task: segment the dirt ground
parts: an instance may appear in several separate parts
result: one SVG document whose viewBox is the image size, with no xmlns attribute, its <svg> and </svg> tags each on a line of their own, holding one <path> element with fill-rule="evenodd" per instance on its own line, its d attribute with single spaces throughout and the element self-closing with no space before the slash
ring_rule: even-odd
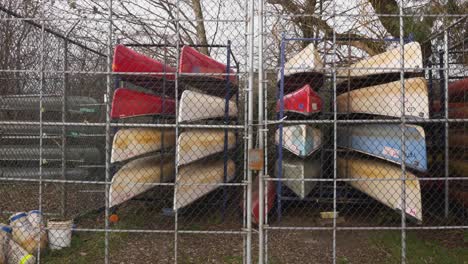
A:
<svg viewBox="0 0 468 264">
<path fill-rule="evenodd" d="M 241 234 L 229 234 L 225 232 L 242 230 L 242 217 L 238 202 L 231 202 L 223 213 L 221 203 L 213 203 L 219 200 L 219 195 L 210 195 L 198 202 L 188 210 L 181 212 L 177 219 L 177 224 L 180 234 L 174 235 L 175 217 L 164 215 L 162 209 L 171 207 L 170 199 L 165 199 L 164 194 L 171 195 L 169 190 L 154 190 L 164 199 L 131 201 L 122 206 L 116 211 L 120 218 L 119 222 L 111 226 L 114 232 L 109 232 L 109 253 L 110 263 L 173 263 L 175 258 L 175 241 L 177 237 L 177 259 L 179 263 L 242 263 L 244 242 Z M 295 230 L 275 230 L 267 231 L 267 258 L 270 263 L 331 263 L 333 247 L 333 232 L 328 230 L 313 231 Z M 336 233 L 337 263 L 400 263 L 401 232 L 397 230 L 363 230 L 345 231 L 341 230 Z M 408 254 L 408 263 L 445 263 L 466 264 L 468 260 L 468 235 L 467 230 L 420 230 L 407 232 Z M 76 228 L 104 229 L 105 224 L 103 211 L 96 210 L 104 205 L 103 186 L 81 185 L 69 185 L 69 194 L 66 199 L 68 217 L 75 218 Z M 73 236 L 72 247 L 62 250 L 43 254 L 41 263 L 99 263 L 104 261 L 104 232 L 77 231 Z M 374 226 L 392 226 L 397 227 L 401 224 L 399 214 L 384 208 L 374 202 L 360 207 L 339 206 L 339 210 L 344 220 L 339 226 L 351 227 Z M 330 205 L 303 203 L 283 207 L 283 217 L 279 223 L 274 212 L 270 215 L 270 227 L 330 227 L 331 223 L 324 223 L 319 217 L 319 211 L 330 210 Z M 37 186 L 11 185 L 2 185 L 0 200 L 3 208 L 3 223 L 7 215 L 6 211 L 27 210 L 37 208 L 38 196 L 25 194 L 37 193 Z M 50 212 L 60 212 L 60 198 L 61 185 L 48 184 L 43 187 L 43 208 Z M 456 220 L 442 222 L 441 217 L 436 215 L 428 215 L 429 221 L 424 225 L 462 225 L 466 220 L 455 213 Z M 252 249 L 254 260 L 257 256 L 258 242 L 256 229 L 253 234 Z M 214 234 L 197 234 L 203 231 L 220 231 Z M 420 226 L 416 223 L 408 222 L 408 226 Z M 117 232 L 130 229 L 136 232 Z"/>
</svg>

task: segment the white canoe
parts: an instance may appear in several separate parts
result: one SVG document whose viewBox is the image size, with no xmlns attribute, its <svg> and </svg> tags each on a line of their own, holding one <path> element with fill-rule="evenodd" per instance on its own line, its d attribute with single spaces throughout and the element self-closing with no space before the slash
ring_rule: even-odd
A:
<svg viewBox="0 0 468 264">
<path fill-rule="evenodd" d="M 164 148 L 173 147 L 175 144 L 175 130 L 173 129 L 136 128 L 120 129 L 114 136 L 112 148 L 111 162 L 118 162 L 123 161 L 142 155 L 160 150 L 164 144 Z"/>
<path fill-rule="evenodd" d="M 337 110 L 341 113 L 359 113 L 380 115 L 384 116 L 401 117 L 402 112 L 400 106 L 403 99 L 401 91 L 401 81 L 394 82 L 368 87 L 354 90 L 337 96 Z M 413 78 L 405 80 L 405 116 L 409 116 L 421 118 L 429 118 L 429 106 L 427 81 L 423 78 Z"/>
<path fill-rule="evenodd" d="M 323 73 L 324 69 L 324 65 L 321 59 L 319 54 L 316 49 L 314 43 L 311 43 L 305 48 L 301 51 L 295 55 L 284 64 L 284 76 L 288 77 L 294 74 L 308 72 L 314 72 Z M 279 80 L 281 76 L 279 74 L 277 79 Z"/>
<path fill-rule="evenodd" d="M 216 153 L 224 151 L 225 131 L 223 130 L 208 129 L 202 130 L 196 129 L 198 130 L 189 130 L 180 134 L 177 147 L 178 165 L 182 165 L 190 163 L 194 161 L 199 160 Z M 232 149 L 235 145 L 236 142 L 235 133 L 231 131 L 228 131 L 227 139 L 228 149 Z"/>
<path fill-rule="evenodd" d="M 178 116 L 178 122 L 190 121 L 194 121 L 207 119 L 225 117 L 225 107 L 226 101 L 224 98 L 197 92 L 188 90 L 185 90 L 182 94 L 180 101 Z M 235 102 L 231 100 L 229 102 L 229 109 L 228 113 L 229 117 L 233 117 L 237 116 L 238 110 Z"/>
<path fill-rule="evenodd" d="M 315 159 L 313 160 L 291 159 L 283 158 L 282 168 L 283 172 L 281 178 L 286 180 L 281 182 L 290 189 L 299 197 L 303 199 L 308 195 L 317 183 L 316 181 L 303 181 L 306 179 L 316 179 L 320 177 L 320 161 Z M 278 178 L 278 163 L 276 163 L 275 171 Z M 286 179 L 297 179 L 294 181 L 289 181 Z"/>
<path fill-rule="evenodd" d="M 361 181 L 349 181 L 348 183 L 355 188 L 365 193 L 376 200 L 393 209 L 398 210 L 402 210 L 402 180 L 401 182 L 402 174 L 401 167 L 384 161 L 351 158 L 347 159 L 341 158 L 337 158 L 338 173 L 339 177 L 351 179 L 368 179 L 369 181 L 359 180 Z M 407 171 L 406 174 L 406 213 L 411 216 L 422 221 L 422 209 L 420 184 L 417 177 L 413 174 Z M 376 181 L 380 179 L 385 181 Z"/>
<path fill-rule="evenodd" d="M 283 148 L 284 148 L 296 155 L 303 158 L 309 156 L 320 148 L 322 143 L 322 134 L 320 129 L 311 127 L 306 125 L 298 125 L 294 126 L 287 126 L 283 127 Z M 279 141 L 280 129 L 277 129 L 276 134 L 275 140 L 277 145 L 279 145 Z"/>
<path fill-rule="evenodd" d="M 200 198 L 219 187 L 224 181 L 224 160 L 219 160 L 215 162 L 199 162 L 180 167 L 178 173 L 176 180 L 177 188 L 175 195 L 176 201 L 174 205 L 174 210 L 177 210 L 191 204 Z M 235 163 L 231 160 L 227 160 L 227 169 L 226 182 L 230 182 L 235 176 Z"/>
<path fill-rule="evenodd" d="M 364 77 L 372 75 L 394 73 L 399 73 L 402 66 L 401 63 L 401 46 L 387 51 L 368 58 L 363 59 L 349 66 L 345 69 L 337 71 L 337 76 L 354 78 Z M 421 72 L 423 67 L 422 58 L 422 51 L 419 43 L 414 42 L 403 45 L 404 53 L 403 52 L 404 60 L 405 73 L 412 73 Z M 346 81 L 346 78 L 339 78 L 336 83 L 341 83 Z"/>
<path fill-rule="evenodd" d="M 168 182 L 174 179 L 175 171 L 175 166 L 173 158 L 165 158 L 159 155 L 157 156 L 145 157 L 131 161 L 123 166 L 113 177 L 111 184 L 109 202 L 111 207 L 118 205 L 148 190 L 156 186 L 153 184 Z"/>
</svg>

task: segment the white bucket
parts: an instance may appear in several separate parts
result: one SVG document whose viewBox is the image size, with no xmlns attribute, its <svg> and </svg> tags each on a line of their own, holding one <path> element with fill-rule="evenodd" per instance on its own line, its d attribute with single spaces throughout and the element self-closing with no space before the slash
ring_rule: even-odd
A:
<svg viewBox="0 0 468 264">
<path fill-rule="evenodd" d="M 49 241 L 49 245 L 52 250 L 61 249 L 65 247 L 69 247 L 71 244 L 73 221 L 71 220 L 65 221 L 67 220 L 48 220 L 47 224 Z"/>
</svg>

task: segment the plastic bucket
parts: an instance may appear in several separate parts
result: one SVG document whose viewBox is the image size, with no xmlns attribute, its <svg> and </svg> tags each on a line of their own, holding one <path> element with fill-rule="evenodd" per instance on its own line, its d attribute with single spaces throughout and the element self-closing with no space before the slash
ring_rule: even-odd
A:
<svg viewBox="0 0 468 264">
<path fill-rule="evenodd" d="M 7 248 L 9 237 L 11 234 L 11 228 L 2 224 L 0 224 L 0 264 L 5 264 L 7 259 L 8 247 Z"/>
<path fill-rule="evenodd" d="M 61 249 L 65 247 L 69 247 L 71 244 L 73 221 L 71 220 L 48 220 L 47 223 L 49 243 L 49 246 L 52 250 Z"/>
</svg>

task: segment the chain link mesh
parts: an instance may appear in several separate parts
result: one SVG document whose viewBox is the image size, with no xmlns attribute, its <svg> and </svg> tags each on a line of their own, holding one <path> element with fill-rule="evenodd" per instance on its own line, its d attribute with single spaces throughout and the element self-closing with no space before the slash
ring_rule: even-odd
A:
<svg viewBox="0 0 468 264">
<path fill-rule="evenodd" d="M 192 263 L 400 263 L 464 263 L 466 258 L 467 198 L 467 133 L 466 129 L 467 47 L 466 41 L 467 9 L 465 2 L 449 4 L 415 1 L 267 1 L 173 0 L 115 1 L 111 0 L 33 1 L 0 0 L 0 263 L 164 263 L 169 262 Z M 250 145 L 265 154 L 261 171 L 251 170 Z"/>
</svg>

